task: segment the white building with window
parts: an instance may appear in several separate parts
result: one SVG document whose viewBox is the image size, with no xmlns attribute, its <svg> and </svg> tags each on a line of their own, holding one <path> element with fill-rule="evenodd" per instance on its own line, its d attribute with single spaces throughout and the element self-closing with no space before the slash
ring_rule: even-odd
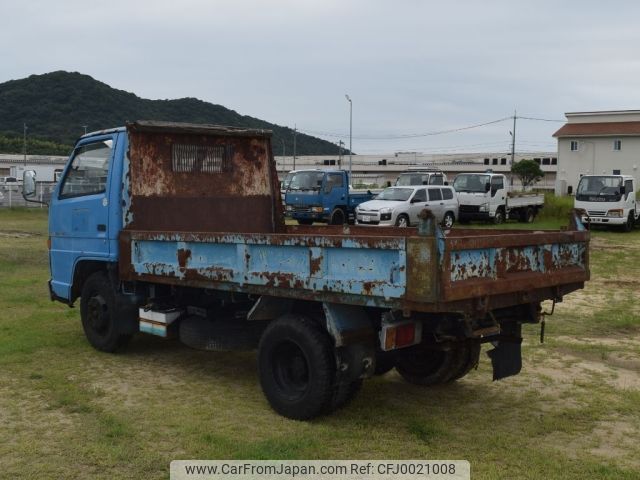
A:
<svg viewBox="0 0 640 480">
<path fill-rule="evenodd" d="M 581 174 L 624 174 L 631 175 L 640 181 L 638 169 L 640 165 L 640 110 L 626 110 L 621 111 L 579 112 L 566 113 L 567 123 L 554 134 L 558 142 L 558 163 L 555 190 L 556 194 L 574 193 Z"/>
</svg>

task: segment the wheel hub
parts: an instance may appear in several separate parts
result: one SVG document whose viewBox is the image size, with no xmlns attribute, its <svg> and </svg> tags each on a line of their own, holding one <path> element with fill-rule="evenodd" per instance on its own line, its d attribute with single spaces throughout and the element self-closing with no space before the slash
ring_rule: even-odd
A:
<svg viewBox="0 0 640 480">
<path fill-rule="evenodd" d="M 93 330 L 99 333 L 103 333 L 107 329 L 109 320 L 108 317 L 108 310 L 107 303 L 101 295 L 96 295 L 89 299 L 87 307 L 87 312 L 90 324 Z"/>
</svg>

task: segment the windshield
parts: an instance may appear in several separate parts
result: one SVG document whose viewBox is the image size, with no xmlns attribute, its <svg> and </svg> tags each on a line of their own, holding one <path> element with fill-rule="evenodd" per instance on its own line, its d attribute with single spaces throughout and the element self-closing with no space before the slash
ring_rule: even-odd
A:
<svg viewBox="0 0 640 480">
<path fill-rule="evenodd" d="M 285 190 L 288 189 L 289 186 L 293 177 L 295 174 L 295 172 L 289 172 L 285 177 L 285 179 L 283 180 L 281 188 Z"/>
<path fill-rule="evenodd" d="M 455 177 L 453 185 L 454 189 L 458 192 L 486 193 L 486 186 L 490 181 L 490 175 L 462 174 Z"/>
<path fill-rule="evenodd" d="M 305 171 L 303 172 L 296 172 L 291 179 L 289 185 L 289 190 L 320 190 L 325 172 L 309 171 Z"/>
<path fill-rule="evenodd" d="M 444 184 L 444 176 L 440 173 L 430 173 L 413 172 L 409 173 L 404 173 L 400 174 L 396 181 L 395 186 L 407 186 L 430 185 L 440 185 Z"/>
<path fill-rule="evenodd" d="M 411 196 L 414 190 L 409 188 L 396 188 L 392 187 L 384 190 L 376 197 L 376 200 L 397 201 L 407 201 Z"/>
<path fill-rule="evenodd" d="M 610 176 L 583 176 L 579 182 L 576 194 L 576 199 L 583 201 L 618 201 L 621 196 L 622 178 Z"/>
</svg>

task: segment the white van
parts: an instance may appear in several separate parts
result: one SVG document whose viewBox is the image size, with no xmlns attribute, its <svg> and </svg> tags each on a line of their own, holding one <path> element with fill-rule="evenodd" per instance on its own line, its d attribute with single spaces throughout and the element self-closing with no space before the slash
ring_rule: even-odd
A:
<svg viewBox="0 0 640 480">
<path fill-rule="evenodd" d="M 431 210 L 437 221 L 446 229 L 451 228 L 458 215 L 458 202 L 453 188 L 448 186 L 409 186 L 405 187 L 389 187 L 384 190 L 374 199 L 360 204 L 356 209 L 356 222 L 360 225 L 371 225 L 407 227 L 419 224 L 418 214 L 425 208 Z"/>
</svg>

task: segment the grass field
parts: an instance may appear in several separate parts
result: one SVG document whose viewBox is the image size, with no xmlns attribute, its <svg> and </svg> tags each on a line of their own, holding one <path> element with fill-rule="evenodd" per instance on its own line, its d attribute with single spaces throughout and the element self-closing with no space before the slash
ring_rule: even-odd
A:
<svg viewBox="0 0 640 480">
<path fill-rule="evenodd" d="M 592 279 L 585 290 L 569 295 L 547 322 L 546 343 L 538 343 L 538 327 L 526 327 L 523 374 L 494 383 L 484 354 L 479 369 L 455 384 L 427 389 L 405 384 L 395 372 L 368 381 L 352 405 L 332 416 L 305 423 L 284 419 L 271 411 L 259 388 L 254 353 L 209 353 L 190 350 L 176 342 L 136 336 L 126 352 L 112 356 L 92 350 L 83 337 L 78 310 L 49 301 L 47 292 L 46 211 L 0 210 L 0 458 L 0 478 L 167 478 L 171 459 L 469 459 L 473 478 L 638 479 L 640 473 L 640 233 L 593 232 L 591 253 Z M 532 228 L 557 224 L 556 220 L 548 219 Z"/>
</svg>

